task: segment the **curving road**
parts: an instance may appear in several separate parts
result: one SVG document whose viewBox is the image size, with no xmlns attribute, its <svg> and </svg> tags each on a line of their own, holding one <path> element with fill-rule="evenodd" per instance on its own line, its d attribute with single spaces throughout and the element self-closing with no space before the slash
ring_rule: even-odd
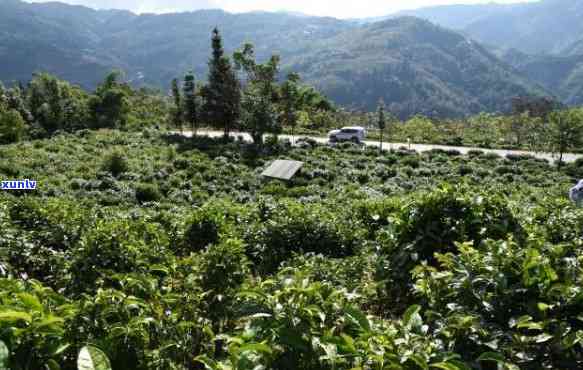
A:
<svg viewBox="0 0 583 370">
<path fill-rule="evenodd" d="M 534 157 L 547 160 L 553 162 L 557 160 L 558 156 L 551 153 L 541 152 L 535 152 L 519 150 L 490 149 L 475 147 L 466 147 L 442 145 L 424 144 L 390 143 L 383 143 L 383 150 L 396 149 L 402 147 L 408 148 L 420 152 L 429 151 L 434 149 L 451 150 L 456 150 L 463 154 L 467 154 L 469 151 L 478 150 L 487 153 L 494 153 L 504 157 L 509 154 L 522 155 L 530 155 Z M 583 157 L 583 154 L 567 153 L 563 155 L 563 162 L 573 162 L 577 159 Z M 199 131 L 198 135 L 214 137 L 222 137 L 224 132 L 218 131 Z M 306 137 L 324 144 L 328 143 L 328 139 L 324 137 L 316 137 L 301 135 L 296 135 L 295 139 Z M 248 133 L 242 132 L 233 132 L 230 136 L 237 137 L 241 136 L 246 141 L 251 141 L 252 139 Z M 364 144 L 368 146 L 379 147 L 379 141 L 365 141 Z M 292 140 L 292 135 L 278 135 L 281 138 Z M 184 136 L 192 137 L 192 131 L 185 131 Z"/>
</svg>

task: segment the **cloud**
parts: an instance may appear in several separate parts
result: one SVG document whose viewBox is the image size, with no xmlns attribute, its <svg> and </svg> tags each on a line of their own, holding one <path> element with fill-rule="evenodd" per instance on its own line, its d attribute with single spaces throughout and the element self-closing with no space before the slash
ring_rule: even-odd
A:
<svg viewBox="0 0 583 370">
<path fill-rule="evenodd" d="M 96 9 L 127 9 L 139 13 L 162 13 L 188 11 L 213 8 L 221 8 L 221 6 L 216 0 L 60 0 L 70 4 L 89 6 Z M 50 0 L 30 0 L 34 2 L 42 2 Z"/>
<path fill-rule="evenodd" d="M 256 10 L 276 11 L 281 10 L 295 11 L 313 15 L 330 16 L 341 18 L 348 18 L 386 15 L 404 9 L 412 9 L 426 6 L 465 3 L 469 4 L 488 3 L 493 0 L 360 0 L 356 1 L 352 0 L 60 0 L 68 3 L 88 6 L 99 9 L 115 8 L 120 9 L 128 9 L 138 13 L 151 12 L 158 13 L 186 11 L 213 8 L 220 8 L 233 12 L 244 12 Z M 534 0 L 498 0 L 497 3 L 508 3 L 525 2 Z M 40 2 L 49 0 L 27 0 Z"/>
</svg>

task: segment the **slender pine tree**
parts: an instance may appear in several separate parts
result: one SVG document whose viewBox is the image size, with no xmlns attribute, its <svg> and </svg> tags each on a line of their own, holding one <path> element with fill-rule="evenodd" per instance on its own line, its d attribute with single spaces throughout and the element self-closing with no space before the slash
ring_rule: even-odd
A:
<svg viewBox="0 0 583 370">
<path fill-rule="evenodd" d="M 196 85 L 194 73 L 190 72 L 185 75 L 183 88 L 184 110 L 183 112 L 185 121 L 189 123 L 193 132 L 193 136 L 196 135 L 198 128 L 198 111 L 196 95 Z"/>
<path fill-rule="evenodd" d="M 178 79 L 174 78 L 172 82 L 172 94 L 174 102 L 174 107 L 172 113 L 172 119 L 174 126 L 180 128 L 181 133 L 183 133 L 183 115 L 182 98 L 181 93 L 179 88 Z"/>
<path fill-rule="evenodd" d="M 230 59 L 224 55 L 222 40 L 219 30 L 215 28 L 212 34 L 212 56 L 208 63 L 209 67 L 208 84 L 203 87 L 201 94 L 204 100 L 203 111 L 203 115 L 205 120 L 210 126 L 224 130 L 225 138 L 228 138 L 230 131 L 236 127 L 240 117 L 241 103 L 241 88 L 232 66 Z"/>
<path fill-rule="evenodd" d="M 377 116 L 378 122 L 378 127 L 380 131 L 380 150 L 382 153 L 383 147 L 383 134 L 386 126 L 385 111 L 384 103 L 381 101 L 379 104 Z"/>
</svg>

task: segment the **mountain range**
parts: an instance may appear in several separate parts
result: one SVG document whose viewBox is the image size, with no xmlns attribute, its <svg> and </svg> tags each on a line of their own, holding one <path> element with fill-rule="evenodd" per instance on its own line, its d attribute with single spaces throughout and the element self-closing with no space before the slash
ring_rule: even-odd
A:
<svg viewBox="0 0 583 370">
<path fill-rule="evenodd" d="M 398 13 L 393 16 L 415 16 L 457 31 L 479 42 L 532 81 L 538 83 L 568 104 L 583 104 L 583 21 L 583 0 L 543 0 L 542 1 L 516 4 L 493 4 L 436 6 Z"/>
<path fill-rule="evenodd" d="M 15 81 L 27 81 L 35 71 L 46 71 L 90 89 L 95 87 L 108 71 L 115 68 L 124 70 L 128 80 L 138 86 L 154 86 L 167 90 L 171 79 L 193 70 L 200 80 L 205 78 L 210 50 L 210 32 L 216 25 L 222 31 L 226 52 L 231 53 L 246 42 L 254 43 L 259 61 L 278 53 L 283 59 L 283 72 L 298 71 L 306 82 L 313 84 L 336 102 L 349 108 L 373 110 L 381 98 L 399 116 L 406 117 L 416 113 L 452 117 L 487 111 L 509 111 L 511 97 L 518 95 L 554 95 L 572 104 L 583 104 L 580 84 L 583 41 L 582 24 L 571 24 L 571 15 L 578 14 L 580 2 L 571 0 L 546 0 L 534 4 L 436 7 L 376 20 L 342 20 L 285 13 L 258 12 L 235 14 L 213 10 L 158 15 L 148 14 L 139 15 L 122 10 L 98 11 L 89 8 L 58 3 L 26 3 L 19 0 L 0 0 L 0 79 L 9 84 Z M 552 43 L 545 38 L 540 43 L 550 52 L 545 54 L 519 40 L 543 34 L 549 18 L 543 15 L 528 23 L 529 29 L 516 34 L 516 40 L 486 33 L 487 25 L 516 19 L 515 31 L 520 25 L 519 18 L 527 14 L 534 19 L 534 10 L 547 11 L 550 4 L 567 8 L 554 14 L 565 14 L 565 27 L 572 27 L 573 34 L 563 32 Z M 499 34 L 508 31 L 499 27 Z"/>
</svg>

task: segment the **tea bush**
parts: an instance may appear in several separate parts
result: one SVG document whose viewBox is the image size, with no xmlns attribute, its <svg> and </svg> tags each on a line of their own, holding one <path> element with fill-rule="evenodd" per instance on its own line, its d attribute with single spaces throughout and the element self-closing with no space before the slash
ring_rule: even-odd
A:
<svg viewBox="0 0 583 370">
<path fill-rule="evenodd" d="M 106 156 L 101 169 L 110 173 L 116 177 L 122 174 L 127 171 L 129 167 L 128 164 L 127 159 L 121 152 L 115 151 Z"/>
<path fill-rule="evenodd" d="M 582 215 L 566 196 L 575 179 L 578 163 L 558 169 L 550 163 L 525 157 L 502 158 L 492 154 L 435 151 L 419 154 L 403 149 L 382 153 L 348 143 L 329 147 L 313 142 L 297 148 L 275 141 L 258 150 L 243 142 L 201 137 L 187 138 L 151 130 L 146 132 L 86 131 L 0 147 L 0 176 L 26 176 L 39 182 L 35 192 L 0 192 L 0 361 L 10 361 L 7 366 L 18 370 L 75 369 L 77 357 L 86 346 L 107 356 L 113 369 L 475 369 L 583 368 L 583 333 L 580 325 Z M 267 181 L 259 175 L 275 158 L 304 161 L 302 172 L 288 183 Z"/>
</svg>

